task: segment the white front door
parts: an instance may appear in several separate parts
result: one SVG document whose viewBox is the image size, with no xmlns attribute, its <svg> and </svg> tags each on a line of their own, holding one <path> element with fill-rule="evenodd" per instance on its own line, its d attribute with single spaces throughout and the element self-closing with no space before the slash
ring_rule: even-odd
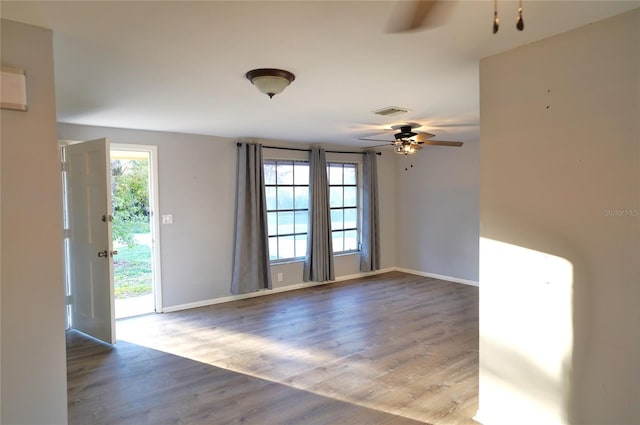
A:
<svg viewBox="0 0 640 425">
<path fill-rule="evenodd" d="M 107 138 L 65 146 L 64 151 L 67 176 L 68 227 L 71 300 L 71 327 L 110 344 L 115 344 L 114 288 L 113 290 L 113 255 L 111 227 L 110 150 Z"/>
</svg>

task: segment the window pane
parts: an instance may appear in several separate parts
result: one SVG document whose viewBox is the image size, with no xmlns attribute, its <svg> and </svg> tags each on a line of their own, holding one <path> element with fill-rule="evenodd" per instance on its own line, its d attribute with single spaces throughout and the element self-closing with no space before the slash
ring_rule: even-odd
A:
<svg viewBox="0 0 640 425">
<path fill-rule="evenodd" d="M 332 236 L 333 252 L 339 252 L 344 251 L 343 237 L 344 233 L 345 232 L 339 231 L 337 232 L 332 232 Z"/>
<path fill-rule="evenodd" d="M 356 250 L 358 249 L 358 238 L 357 231 L 353 230 L 351 231 L 346 231 L 344 234 L 344 249 L 345 251 Z"/>
<path fill-rule="evenodd" d="M 308 224 L 308 215 L 309 217 L 308 211 L 304 210 L 306 211 L 296 211 L 295 214 L 295 233 L 305 233 L 307 232 Z M 306 235 L 305 238 L 306 240 Z"/>
<path fill-rule="evenodd" d="M 268 226 L 268 235 L 270 236 L 277 235 L 278 226 L 277 225 L 277 213 L 275 212 L 269 212 L 268 214 L 267 212 Z"/>
<path fill-rule="evenodd" d="M 265 189 L 266 201 L 266 206 L 267 210 L 274 210 L 277 208 L 276 199 L 277 201 L 276 192 L 276 188 L 274 187 L 266 187 Z"/>
<path fill-rule="evenodd" d="M 274 260 L 279 258 L 278 255 L 278 248 L 277 237 L 269 237 L 269 256 L 270 260 Z"/>
<path fill-rule="evenodd" d="M 308 209 L 309 199 L 309 190 L 308 186 L 304 187 L 294 187 L 295 199 L 295 209 Z"/>
<path fill-rule="evenodd" d="M 278 237 L 279 253 L 279 258 L 283 259 L 284 258 L 295 258 L 295 251 L 294 236 L 285 236 L 283 237 Z"/>
<path fill-rule="evenodd" d="M 275 162 L 271 161 L 265 161 L 264 164 L 264 170 L 265 184 L 269 185 L 274 184 L 276 184 L 276 166 Z"/>
<path fill-rule="evenodd" d="M 298 235 L 296 236 L 295 237 L 295 253 L 296 257 L 304 257 L 306 256 L 307 244 L 307 236 L 305 235 Z"/>
<path fill-rule="evenodd" d="M 278 234 L 281 235 L 286 234 L 290 234 L 294 233 L 293 223 L 293 219 L 294 215 L 293 212 L 278 212 Z"/>
<path fill-rule="evenodd" d="M 342 164 L 339 164 L 331 163 L 333 164 L 329 164 L 329 184 L 332 185 L 343 185 Z"/>
<path fill-rule="evenodd" d="M 357 204 L 357 188 L 355 187 L 344 187 L 344 206 L 351 206 L 355 207 Z"/>
<path fill-rule="evenodd" d="M 294 166 L 294 184 L 299 185 L 309 185 L 309 164 L 301 162 L 296 162 Z"/>
<path fill-rule="evenodd" d="M 293 209 L 293 187 L 277 187 L 277 209 Z"/>
<path fill-rule="evenodd" d="M 270 186 L 265 188 L 265 194 L 267 199 L 269 243 L 271 260 L 281 260 L 305 257 L 307 248 L 307 236 L 309 216 L 309 165 L 309 161 L 281 160 L 266 160 L 264 163 L 265 181 Z"/>
<path fill-rule="evenodd" d="M 340 230 L 344 228 L 343 221 L 343 212 L 342 208 L 337 210 L 331 210 L 331 229 L 334 230 Z"/>
<path fill-rule="evenodd" d="M 357 228 L 357 209 L 355 208 L 349 208 L 344 210 L 344 227 L 347 228 Z"/>
<path fill-rule="evenodd" d="M 339 207 L 343 206 L 343 187 L 330 187 L 330 207 Z"/>
<path fill-rule="evenodd" d="M 344 164 L 344 184 L 347 185 L 353 185 L 357 184 L 356 178 L 356 174 L 357 166 L 354 164 Z"/>
<path fill-rule="evenodd" d="M 293 161 L 278 161 L 277 170 L 277 184 L 282 184 L 289 185 L 293 184 Z"/>
</svg>

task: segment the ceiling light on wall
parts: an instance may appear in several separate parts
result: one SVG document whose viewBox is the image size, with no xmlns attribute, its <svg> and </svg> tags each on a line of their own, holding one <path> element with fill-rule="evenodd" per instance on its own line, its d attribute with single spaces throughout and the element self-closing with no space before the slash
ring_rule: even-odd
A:
<svg viewBox="0 0 640 425">
<path fill-rule="evenodd" d="M 291 82 L 295 80 L 295 76 L 290 72 L 278 69 L 263 68 L 252 70 L 246 73 L 246 78 L 252 82 L 262 93 L 266 94 L 271 98 L 275 95 L 281 93 Z"/>
</svg>

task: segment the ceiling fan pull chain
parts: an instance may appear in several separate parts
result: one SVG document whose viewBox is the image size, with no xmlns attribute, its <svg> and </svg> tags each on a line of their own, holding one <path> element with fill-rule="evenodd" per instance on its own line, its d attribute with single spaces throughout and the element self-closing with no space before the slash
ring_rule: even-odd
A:
<svg viewBox="0 0 640 425">
<path fill-rule="evenodd" d="M 498 5 L 497 0 L 494 0 L 494 13 L 493 30 L 493 34 L 495 34 L 498 32 L 499 28 L 498 8 Z"/>
<path fill-rule="evenodd" d="M 517 20 L 516 27 L 519 31 L 522 31 L 524 28 L 524 24 L 522 16 L 522 0 L 520 0 L 519 3 L 518 16 Z"/>
</svg>

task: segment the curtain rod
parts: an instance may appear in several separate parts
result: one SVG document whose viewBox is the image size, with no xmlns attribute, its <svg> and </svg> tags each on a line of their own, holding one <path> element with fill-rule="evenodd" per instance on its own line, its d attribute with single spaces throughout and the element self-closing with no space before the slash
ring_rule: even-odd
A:
<svg viewBox="0 0 640 425">
<path fill-rule="evenodd" d="M 271 149 L 288 150 L 295 151 L 301 151 L 310 152 L 311 150 L 312 149 L 296 148 L 287 147 L 267 146 L 263 145 L 262 147 L 264 148 Z M 364 154 L 365 152 L 363 151 L 359 152 L 349 151 L 342 151 L 326 150 L 327 153 L 331 153 L 354 154 Z M 382 153 L 380 152 L 375 152 L 377 156 L 378 155 L 382 155 Z M 242 144 L 239 142 L 237 142 L 237 146 L 239 146 Z"/>
</svg>

